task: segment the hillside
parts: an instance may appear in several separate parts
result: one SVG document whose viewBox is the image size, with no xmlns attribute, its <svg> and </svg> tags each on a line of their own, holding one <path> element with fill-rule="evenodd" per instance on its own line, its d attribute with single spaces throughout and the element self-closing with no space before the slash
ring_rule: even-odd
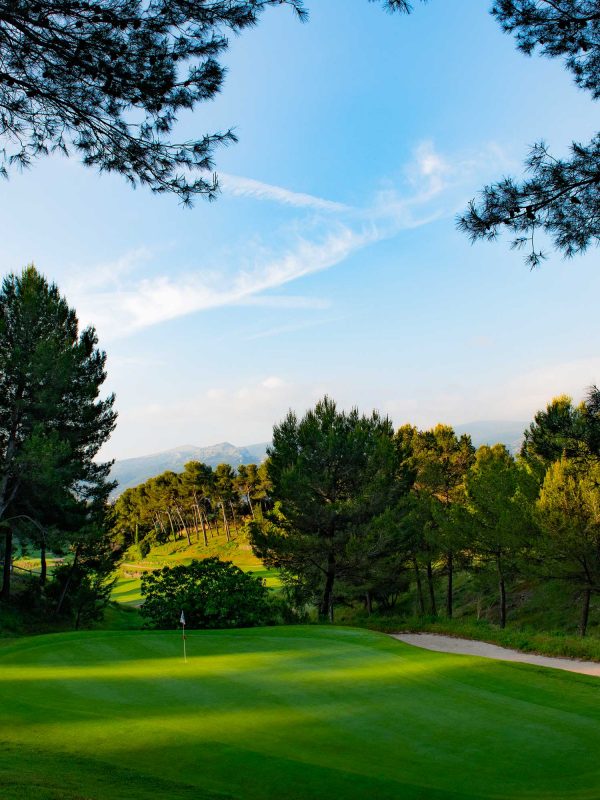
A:
<svg viewBox="0 0 600 800">
<path fill-rule="evenodd" d="M 267 442 L 238 447 L 227 442 L 204 447 L 187 445 L 148 455 L 116 461 L 111 471 L 111 479 L 118 481 L 117 495 L 127 489 L 135 486 L 167 470 L 181 472 L 186 462 L 196 460 L 205 463 L 214 468 L 221 463 L 227 463 L 234 467 L 242 464 L 261 463 L 266 455 Z"/>
</svg>

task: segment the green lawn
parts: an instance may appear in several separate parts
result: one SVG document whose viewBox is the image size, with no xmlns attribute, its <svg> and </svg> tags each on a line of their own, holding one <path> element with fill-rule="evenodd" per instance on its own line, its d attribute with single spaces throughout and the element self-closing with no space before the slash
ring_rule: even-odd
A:
<svg viewBox="0 0 600 800">
<path fill-rule="evenodd" d="M 192 632 L 188 635 L 188 664 L 182 662 L 181 637 L 175 632 L 90 632 L 30 637 L 0 647 L 0 796 L 5 800 L 34 797 L 43 800 L 167 800 L 234 797 L 239 798 L 444 800 L 452 798 L 589 798 L 600 798 L 600 681 L 555 670 L 435 653 L 410 647 L 378 633 L 358 629 L 302 626 L 232 631 Z"/>
</svg>

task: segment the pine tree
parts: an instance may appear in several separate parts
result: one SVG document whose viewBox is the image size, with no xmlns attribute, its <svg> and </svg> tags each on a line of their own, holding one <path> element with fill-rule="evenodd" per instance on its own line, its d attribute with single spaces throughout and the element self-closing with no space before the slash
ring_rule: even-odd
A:
<svg viewBox="0 0 600 800">
<path fill-rule="evenodd" d="M 12 165 L 26 166 L 39 157 L 53 151 L 77 152 L 86 166 L 123 175 L 131 184 L 145 184 L 155 192 L 172 192 L 188 204 L 196 194 L 214 198 L 219 184 L 212 173 L 214 148 L 236 141 L 232 131 L 210 133 L 192 141 L 176 142 L 170 138 L 178 113 L 211 99 L 221 90 L 226 70 L 219 61 L 228 47 L 227 33 L 236 34 L 257 23 L 265 7 L 285 4 L 293 8 L 302 19 L 305 15 L 301 0 L 154 0 L 6 0 L 0 3 L 0 135 L 5 142 L 0 154 L 0 174 L 5 174 Z M 192 180 L 186 179 L 185 172 L 196 174 Z"/>
<path fill-rule="evenodd" d="M 340 412 L 331 398 L 325 397 L 300 420 L 291 412 L 273 431 L 273 445 L 269 449 L 268 473 L 272 483 L 272 498 L 276 506 L 265 522 L 251 525 L 253 549 L 267 564 L 280 568 L 293 581 L 298 582 L 318 600 L 320 618 L 333 620 L 337 581 L 347 575 L 354 559 L 347 550 L 352 539 L 367 532 L 368 527 L 386 506 L 393 481 L 396 459 L 391 422 L 375 413 L 368 417 L 359 415 L 358 411 Z"/>
<path fill-rule="evenodd" d="M 8 599 L 10 591 L 10 567 L 13 533 L 16 524 L 26 515 L 40 526 L 59 524 L 63 531 L 75 530 L 102 510 L 113 485 L 107 480 L 111 463 L 97 463 L 94 458 L 115 427 L 114 395 L 99 400 L 100 389 L 105 379 L 105 353 L 97 349 L 97 338 L 93 327 L 79 332 L 77 317 L 54 284 L 50 283 L 31 265 L 19 275 L 11 274 L 4 280 L 0 293 L 0 522 L 5 538 L 2 598 Z"/>
</svg>

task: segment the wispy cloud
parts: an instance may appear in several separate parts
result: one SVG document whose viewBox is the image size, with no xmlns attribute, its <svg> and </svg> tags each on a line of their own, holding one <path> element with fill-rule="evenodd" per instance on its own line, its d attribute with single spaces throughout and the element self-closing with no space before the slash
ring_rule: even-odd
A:
<svg viewBox="0 0 600 800">
<path fill-rule="evenodd" d="M 307 320 L 300 322 L 274 327 L 251 334 L 245 337 L 247 341 L 258 340 L 307 329 L 321 326 L 341 321 L 344 317 L 337 317 L 333 318 L 322 318 L 314 320 Z"/>
<path fill-rule="evenodd" d="M 83 321 L 93 320 L 105 339 L 109 340 L 141 330 L 155 324 L 196 312 L 245 302 L 263 292 L 282 286 L 303 276 L 330 268 L 344 260 L 352 253 L 379 238 L 376 230 L 371 227 L 356 231 L 339 224 L 336 229 L 317 242 L 300 238 L 285 252 L 266 261 L 254 264 L 252 268 L 224 277 L 201 271 L 173 277 L 164 275 L 143 279 L 133 284 L 90 293 L 81 290 L 74 295 Z"/>
<path fill-rule="evenodd" d="M 185 315 L 229 305 L 253 305 L 277 308 L 320 310 L 329 307 L 326 299 L 267 294 L 305 276 L 329 269 L 342 263 L 358 251 L 385 239 L 396 237 L 401 231 L 425 225 L 443 215 L 451 214 L 466 178 L 470 179 L 492 160 L 502 161 L 503 155 L 492 146 L 484 152 L 450 157 L 441 155 L 431 142 L 425 141 L 416 148 L 411 163 L 405 167 L 401 190 L 390 182 L 376 193 L 371 203 L 360 209 L 352 209 L 342 204 L 250 179 L 224 175 L 224 189 L 232 195 L 265 199 L 313 212 L 309 219 L 298 217 L 295 225 L 278 232 L 287 237 L 289 243 L 279 250 L 270 249 L 259 240 L 245 244 L 243 256 L 237 259 L 230 251 L 226 262 L 211 270 L 205 267 L 149 277 L 136 277 L 136 270 L 154 257 L 145 247 L 128 253 L 112 264 L 103 264 L 71 283 L 68 290 L 85 321 L 94 321 L 104 339 L 115 339 Z"/>
<path fill-rule="evenodd" d="M 220 173 L 219 180 L 221 187 L 226 194 L 238 197 L 248 197 L 280 203 L 301 208 L 311 208 L 319 211 L 336 212 L 348 211 L 349 207 L 342 203 L 325 199 L 308 194 L 296 192 L 285 188 L 265 183 L 249 178 Z"/>
<path fill-rule="evenodd" d="M 268 294 L 266 295 L 251 295 L 239 301 L 236 305 L 279 309 L 302 310 L 325 310 L 331 308 L 331 302 L 329 299 L 316 297 L 292 295 L 278 295 Z"/>
</svg>

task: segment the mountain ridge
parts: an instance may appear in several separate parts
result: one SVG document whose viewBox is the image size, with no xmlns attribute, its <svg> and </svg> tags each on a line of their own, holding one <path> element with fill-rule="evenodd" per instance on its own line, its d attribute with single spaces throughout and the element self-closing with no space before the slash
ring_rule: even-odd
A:
<svg viewBox="0 0 600 800">
<path fill-rule="evenodd" d="M 228 463 L 233 467 L 250 463 L 261 463 L 266 457 L 266 450 L 271 442 L 262 442 L 239 447 L 227 441 L 206 446 L 185 445 L 140 456 L 115 461 L 111 471 L 111 480 L 118 480 L 118 486 L 112 496 L 117 496 L 124 491 L 168 470 L 181 472 L 186 462 L 192 460 L 202 461 L 214 468 L 220 463 Z M 520 421 L 504 420 L 480 420 L 453 426 L 458 435 L 469 433 L 476 448 L 484 444 L 491 445 L 499 442 L 506 445 L 510 452 L 515 454 L 519 451 L 523 438 L 523 434 L 529 423 Z"/>
<path fill-rule="evenodd" d="M 111 480 L 115 480 L 119 483 L 113 494 L 115 496 L 167 470 L 181 472 L 188 461 L 195 460 L 205 463 L 214 468 L 220 463 L 228 463 L 233 467 L 250 463 L 260 463 L 264 460 L 269 442 L 257 443 L 239 447 L 226 441 L 212 445 L 205 446 L 185 445 L 141 456 L 118 460 L 113 465 L 110 475 Z"/>
</svg>

